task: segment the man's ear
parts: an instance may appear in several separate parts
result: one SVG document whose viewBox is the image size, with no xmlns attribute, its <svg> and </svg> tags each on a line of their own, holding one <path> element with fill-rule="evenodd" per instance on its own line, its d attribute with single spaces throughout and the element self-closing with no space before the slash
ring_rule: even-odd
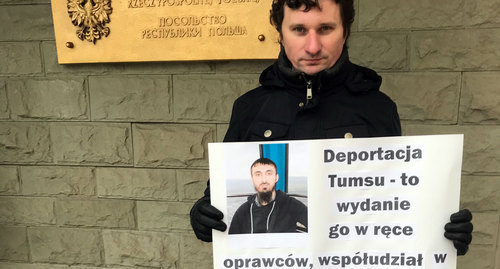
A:
<svg viewBox="0 0 500 269">
<path fill-rule="evenodd" d="M 279 179 L 279 174 L 276 174 L 276 179 L 275 183 L 277 183 Z"/>
</svg>

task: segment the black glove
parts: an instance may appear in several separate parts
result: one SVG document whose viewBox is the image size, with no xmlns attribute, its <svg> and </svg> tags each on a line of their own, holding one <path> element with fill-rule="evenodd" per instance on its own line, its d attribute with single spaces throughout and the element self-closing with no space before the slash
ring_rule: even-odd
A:
<svg viewBox="0 0 500 269">
<path fill-rule="evenodd" d="M 223 213 L 216 208 L 210 204 L 210 196 L 204 196 L 195 203 L 192 208 L 190 212 L 190 217 L 191 225 L 194 231 L 197 238 L 203 241 L 208 242 L 212 242 L 212 228 L 220 231 L 226 231 L 227 225 L 222 221 Z"/>
<path fill-rule="evenodd" d="M 445 225 L 445 231 L 444 235 L 447 239 L 452 240 L 454 245 L 457 250 L 457 255 L 465 255 L 467 252 L 472 239 L 473 224 L 471 223 L 472 217 L 471 213 L 468 209 L 464 209 L 455 213 L 450 216 L 450 222 Z"/>
</svg>

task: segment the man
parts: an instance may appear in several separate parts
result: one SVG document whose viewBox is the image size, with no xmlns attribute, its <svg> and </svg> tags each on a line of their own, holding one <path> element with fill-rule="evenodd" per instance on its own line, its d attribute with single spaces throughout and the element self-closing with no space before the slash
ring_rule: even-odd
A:
<svg viewBox="0 0 500 269">
<path fill-rule="evenodd" d="M 271 160 L 267 158 L 258 158 L 251 166 L 251 178 L 255 189 L 257 193 L 248 197 L 247 202 L 243 203 L 237 210 L 234 215 L 229 230 L 229 234 L 266 233 L 280 233 L 307 232 L 307 207 L 301 202 L 279 190 L 276 190 L 276 184 L 279 179 L 276 164 Z"/>
<path fill-rule="evenodd" d="M 393 101 L 379 90 L 381 79 L 374 70 L 352 64 L 349 60 L 346 42 L 350 34 L 350 28 L 354 19 L 353 0 L 274 0 L 271 12 L 271 21 L 280 35 L 281 51 L 277 61 L 261 73 L 260 80 L 261 86 L 243 95 L 235 101 L 229 127 L 224 141 L 250 141 L 355 137 L 397 136 L 402 134 L 396 106 Z M 198 238 L 205 241 L 211 241 L 211 229 L 224 231 L 227 227 L 221 220 L 224 215 L 210 204 L 208 186 L 204 196 L 191 209 L 191 224 Z M 445 227 L 445 237 L 453 241 L 459 255 L 465 254 L 472 237 L 472 216 L 468 210 L 462 210 L 452 215 L 449 222 Z"/>
</svg>

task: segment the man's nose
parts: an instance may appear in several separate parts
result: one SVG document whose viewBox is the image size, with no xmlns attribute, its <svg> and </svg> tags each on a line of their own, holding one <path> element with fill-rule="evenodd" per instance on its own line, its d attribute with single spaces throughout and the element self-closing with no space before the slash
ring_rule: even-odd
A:
<svg viewBox="0 0 500 269">
<path fill-rule="evenodd" d="M 309 54 L 312 55 L 317 55 L 321 50 L 321 43 L 318 34 L 314 31 L 310 31 L 306 37 L 305 51 Z"/>
</svg>

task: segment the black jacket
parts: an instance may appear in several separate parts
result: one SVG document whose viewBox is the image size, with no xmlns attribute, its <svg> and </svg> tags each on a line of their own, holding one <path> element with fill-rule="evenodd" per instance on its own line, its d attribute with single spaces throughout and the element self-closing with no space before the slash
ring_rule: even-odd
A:
<svg viewBox="0 0 500 269">
<path fill-rule="evenodd" d="M 367 137 L 401 136 L 401 127 L 396 105 L 388 96 L 379 91 L 382 79 L 374 70 L 350 63 L 346 46 L 342 54 L 332 68 L 323 71 L 313 76 L 308 76 L 292 70 L 292 65 L 282 49 L 277 61 L 263 71 L 260 77 L 261 86 L 250 91 L 239 97 L 234 103 L 228 130 L 223 142 L 236 142 L 314 139 L 341 138 L 351 136 L 356 138 Z M 308 100 L 307 95 L 308 81 L 312 88 L 312 98 Z M 208 184 L 204 195 L 209 197 L 210 193 Z"/>
<path fill-rule="evenodd" d="M 263 71 L 260 77 L 261 86 L 248 92 L 237 99 L 234 104 L 229 127 L 223 142 L 266 141 L 275 140 L 310 139 L 343 138 L 348 132 L 354 137 L 373 137 L 401 135 L 401 128 L 396 106 L 392 100 L 379 90 L 381 83 L 381 77 L 373 70 L 353 64 L 349 60 L 346 47 L 334 66 L 313 76 L 309 76 L 293 71 L 292 66 L 282 49 L 278 61 Z M 306 98 L 308 83 L 310 83 L 312 95 L 311 100 Z"/>
<path fill-rule="evenodd" d="M 239 207 L 233 216 L 229 230 L 229 234 L 267 233 L 282 233 L 307 232 L 307 207 L 301 202 L 292 197 L 290 197 L 277 189 L 275 200 L 265 206 L 257 206 L 255 202 L 256 194 L 249 196 L 247 201 Z"/>
</svg>

